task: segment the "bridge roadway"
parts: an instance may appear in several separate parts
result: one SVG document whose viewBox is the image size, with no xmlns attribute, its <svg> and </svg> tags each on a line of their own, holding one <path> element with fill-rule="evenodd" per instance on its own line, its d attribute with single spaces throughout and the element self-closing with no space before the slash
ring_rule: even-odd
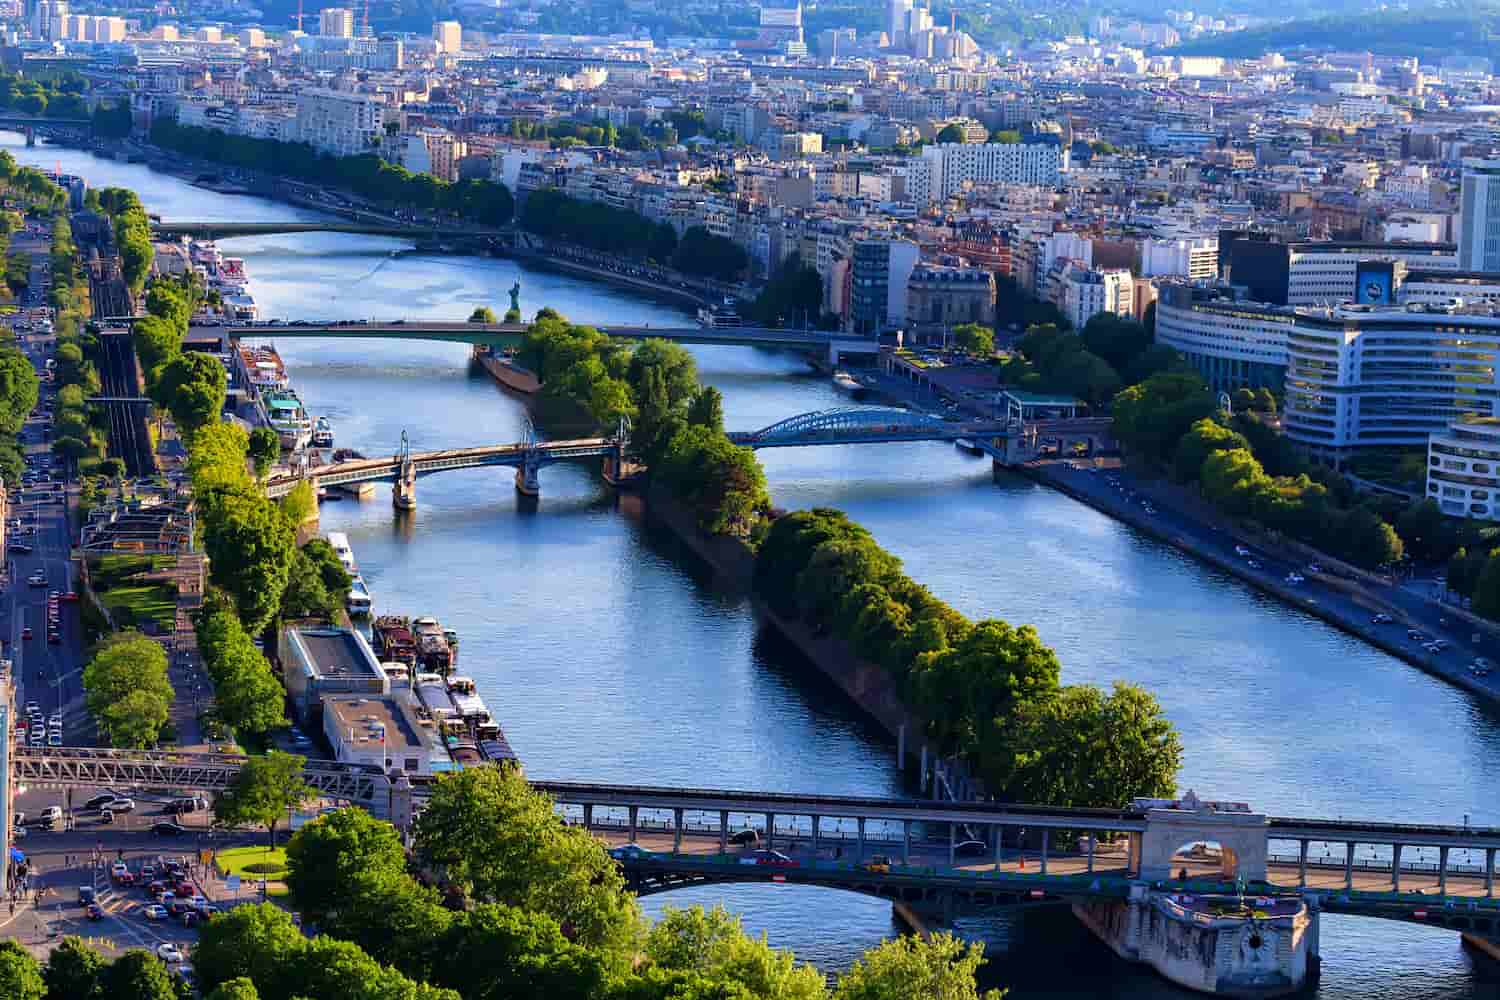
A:
<svg viewBox="0 0 1500 1000">
<path fill-rule="evenodd" d="M 528 324 L 482 323 L 413 319 L 397 321 L 289 324 L 264 322 L 248 325 L 231 325 L 221 329 L 231 338 L 270 338 L 415 339 L 496 347 L 519 346 Z M 693 345 L 746 345 L 809 349 L 828 352 L 831 361 L 846 353 L 876 353 L 878 342 L 834 332 L 753 327 L 654 327 L 647 325 L 603 325 L 596 328 L 610 337 L 635 340 L 657 338 Z"/>
<path fill-rule="evenodd" d="M 460 227 L 445 225 L 428 225 L 330 220 L 305 222 L 162 221 L 153 219 L 149 225 L 154 236 L 171 239 L 186 237 L 202 239 L 224 239 L 243 236 L 291 234 L 325 232 L 364 235 L 453 240 L 458 239 L 488 239 L 500 235 L 498 230 Z"/>
<path fill-rule="evenodd" d="M 1157 811 L 1059 808 L 1040 806 L 545 781 L 532 784 L 553 796 L 563 820 L 597 831 L 612 844 L 636 843 L 620 860 L 633 885 L 643 894 L 707 882 L 768 881 L 825 885 L 925 905 L 944 893 L 961 893 L 964 906 L 1120 896 L 1138 873 L 1129 870 L 1136 845 L 1152 836 Z M 1323 909 L 1440 925 L 1500 936 L 1500 902 L 1494 898 L 1493 870 L 1500 829 L 1268 818 L 1263 831 L 1269 842 L 1329 837 L 1321 843 L 1439 847 L 1445 864 L 1383 864 L 1315 861 L 1302 840 L 1296 857 L 1271 856 L 1261 891 L 1315 895 Z M 229 786 L 246 758 L 236 755 L 17 746 L 11 756 L 11 780 L 18 785 L 220 792 Z M 411 802 L 401 803 L 402 787 L 371 767 L 328 761 L 308 761 L 304 778 L 327 798 L 353 802 L 399 822 L 408 819 L 430 792 L 432 779 L 417 777 L 410 783 Z M 1177 855 L 1164 886 L 1199 892 L 1225 889 L 1220 859 Z M 763 832 L 760 847 L 786 853 L 792 864 L 761 864 L 751 848 L 733 847 L 728 839 L 747 826 Z M 990 839 L 984 856 L 969 856 L 957 846 L 976 834 Z M 1005 829 L 1031 830 L 1026 849 L 1005 846 Z M 1485 858 L 1485 865 L 1447 864 L 1450 848 Z M 1132 846 L 1125 853 L 1108 842 L 1122 834 Z M 889 870 L 871 870 L 875 854 L 883 855 Z M 788 832 L 786 821 L 813 820 Z M 1051 842 L 1065 834 L 1080 842 Z"/>
<path fill-rule="evenodd" d="M 562 461 L 610 455 L 619 450 L 619 444 L 611 437 L 529 443 L 518 443 L 417 453 L 409 455 L 416 477 L 465 468 L 539 466 Z M 401 474 L 402 456 L 361 459 L 315 466 L 298 472 L 270 476 L 265 482 L 267 496 L 282 497 L 304 479 L 314 479 L 323 488 L 364 482 L 395 481 Z"/>
</svg>

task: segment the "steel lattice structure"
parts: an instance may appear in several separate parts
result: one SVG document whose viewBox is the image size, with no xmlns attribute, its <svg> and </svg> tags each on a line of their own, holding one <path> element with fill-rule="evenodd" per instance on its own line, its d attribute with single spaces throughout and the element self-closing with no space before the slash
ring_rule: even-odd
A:
<svg viewBox="0 0 1500 1000">
<path fill-rule="evenodd" d="M 137 751 L 82 748 L 50 748 L 40 751 L 17 747 L 12 758 L 12 781 L 33 786 L 122 788 L 128 787 L 216 792 L 228 788 L 247 758 L 230 754 L 200 754 L 163 751 Z M 383 790 L 388 782 L 382 773 L 362 766 L 331 763 L 310 763 L 304 767 L 303 778 L 323 796 L 360 803 L 378 802 L 377 790 Z"/>
<path fill-rule="evenodd" d="M 916 439 L 926 437 L 936 440 L 965 436 L 959 425 L 923 414 L 901 409 L 881 408 L 841 407 L 802 414 L 785 419 L 751 434 L 737 435 L 748 443 L 765 446 L 781 443 L 798 443 L 816 439 L 865 437 L 870 438 Z"/>
</svg>

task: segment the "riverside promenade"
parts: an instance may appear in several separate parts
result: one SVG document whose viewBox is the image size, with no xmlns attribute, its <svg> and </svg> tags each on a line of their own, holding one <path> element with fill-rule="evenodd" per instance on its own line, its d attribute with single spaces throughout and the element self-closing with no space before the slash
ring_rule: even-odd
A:
<svg viewBox="0 0 1500 1000">
<path fill-rule="evenodd" d="M 1248 532 L 1170 484 L 1139 479 L 1113 459 L 1101 459 L 1094 464 L 1053 460 L 1033 462 L 1015 471 L 1065 494 L 1215 567 L 1248 584 L 1494 704 L 1500 704 L 1500 672 L 1478 677 L 1468 667 L 1478 655 L 1500 663 L 1500 631 L 1487 623 L 1476 625 L 1447 607 L 1393 583 L 1376 583 L 1373 574 L 1344 573 L 1327 558 L 1310 554 L 1300 546 L 1280 545 Z M 1450 647 L 1437 655 L 1423 649 L 1423 642 L 1444 638 Z M 1371 619 L 1378 614 L 1391 615 L 1393 623 L 1376 625 Z M 1288 574 L 1294 571 L 1306 577 L 1302 583 L 1289 582 Z M 1407 631 L 1416 628 L 1426 637 L 1418 640 L 1409 639 Z M 1252 550 L 1249 558 L 1237 554 L 1237 545 Z M 1308 572 L 1313 559 L 1324 571 Z M 1150 501 L 1153 513 L 1148 513 L 1142 500 Z"/>
</svg>

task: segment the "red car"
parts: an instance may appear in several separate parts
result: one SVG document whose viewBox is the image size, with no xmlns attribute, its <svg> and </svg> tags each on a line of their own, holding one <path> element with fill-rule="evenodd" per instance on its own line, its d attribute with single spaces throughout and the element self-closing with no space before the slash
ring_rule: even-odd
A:
<svg viewBox="0 0 1500 1000">
<path fill-rule="evenodd" d="M 72 590 L 61 595 L 60 600 L 72 602 L 76 602 L 80 599 L 78 594 Z"/>
<path fill-rule="evenodd" d="M 22 629 L 21 636 L 23 640 L 30 640 L 33 636 L 33 632 L 30 626 L 24 626 Z"/>
<path fill-rule="evenodd" d="M 185 899 L 189 899 L 198 893 L 192 882 L 185 881 L 181 881 L 176 886 L 174 890 L 177 895 Z"/>
<path fill-rule="evenodd" d="M 60 633 L 55 630 L 48 630 L 47 642 L 51 644 L 60 644 Z"/>
</svg>

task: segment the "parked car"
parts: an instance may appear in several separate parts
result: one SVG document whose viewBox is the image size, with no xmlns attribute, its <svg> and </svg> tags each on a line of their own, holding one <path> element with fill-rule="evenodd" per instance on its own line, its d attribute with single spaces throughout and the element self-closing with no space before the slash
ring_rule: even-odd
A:
<svg viewBox="0 0 1500 1000">
<path fill-rule="evenodd" d="M 178 946 L 169 942 L 158 945 L 156 952 L 158 958 L 170 964 L 175 964 L 184 961 L 184 956 Z"/>
<path fill-rule="evenodd" d="M 874 873 L 883 874 L 889 873 L 891 866 L 890 860 L 886 855 L 876 854 L 867 860 L 861 867 L 866 871 Z"/>
<path fill-rule="evenodd" d="M 152 825 L 151 832 L 158 836 L 180 836 L 191 832 L 188 828 L 179 824 L 171 822 L 159 822 Z"/>
<path fill-rule="evenodd" d="M 988 847 L 984 842 L 976 840 L 969 840 L 958 843 L 954 848 L 955 855 L 959 857 L 974 857 L 983 856 L 988 852 Z"/>
</svg>

